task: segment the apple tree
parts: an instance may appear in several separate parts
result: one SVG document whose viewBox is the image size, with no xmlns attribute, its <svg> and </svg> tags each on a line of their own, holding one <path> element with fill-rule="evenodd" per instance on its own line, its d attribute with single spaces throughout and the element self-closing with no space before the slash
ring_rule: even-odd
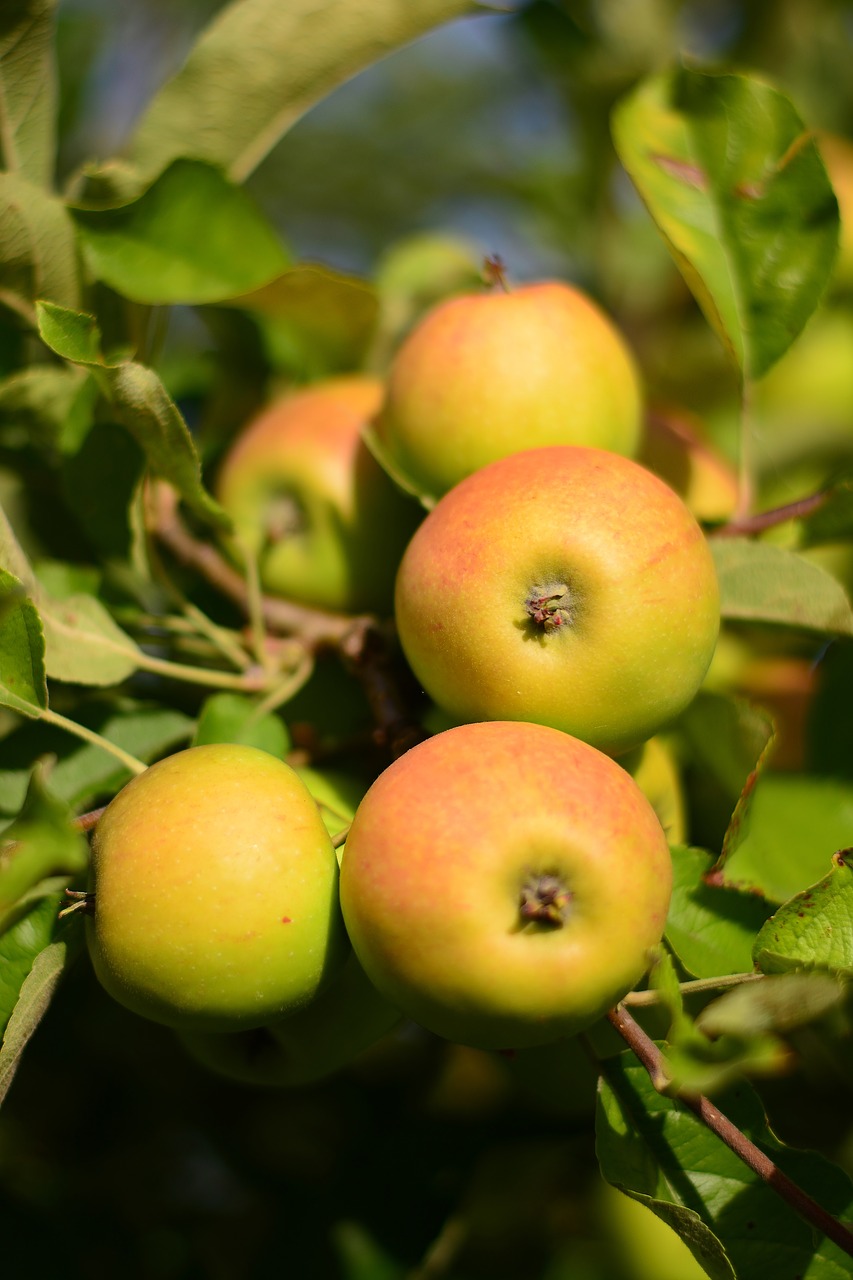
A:
<svg viewBox="0 0 853 1280">
<path fill-rule="evenodd" d="M 127 21 L 108 5 L 5 0 L 0 18 L 0 1223 L 8 1270 L 79 1277 L 257 1277 L 275 1269 L 339 1280 L 643 1280 L 644 1276 L 833 1279 L 853 1274 L 853 607 L 853 27 L 841 0 L 641 0 L 246 0 L 129 6 Z M 599 858 L 608 970 L 628 974 L 578 1023 L 548 964 L 533 965 L 524 1001 L 547 1009 L 555 1032 L 515 1037 L 513 979 L 479 951 L 451 953 L 452 923 L 487 920 L 509 833 L 537 828 L 537 849 L 522 847 L 518 931 L 570 927 L 572 899 L 550 849 L 569 811 Z M 589 498 L 582 478 L 567 495 L 541 467 L 519 514 L 501 480 L 534 444 L 577 451 L 608 476 L 605 498 L 582 518 L 596 544 L 631 547 L 599 631 L 588 627 L 597 577 L 550 560 L 507 622 L 514 703 L 490 703 L 477 684 L 508 673 L 494 636 L 502 599 L 482 578 L 484 536 L 501 573 Z M 281 873 L 295 906 L 318 897 L 313 927 L 255 947 L 280 870 L 270 823 L 299 825 L 322 871 Z M 428 535 L 466 490 L 488 493 L 489 531 L 436 551 Z M 664 524 L 671 503 L 699 558 L 667 583 L 655 575 L 681 535 Z M 409 978 L 383 977 L 388 948 L 445 981 L 408 1000 Z M 132 981 L 167 963 L 167 996 L 126 998 L 125 945 L 133 938 Z M 219 983 L 237 995 L 226 1019 L 176 1015 L 170 1000 L 207 1002 Z M 588 651 L 569 677 L 542 661 L 570 639 Z M 479 1002 L 497 1010 L 500 1033 L 478 1031 L 467 977 L 476 969 Z M 449 849 L 478 868 L 476 887 L 444 875 Z M 423 794 L 413 760 L 438 760 L 446 778 Z M 385 843 L 396 860 L 377 900 L 372 859 Z M 637 660 L 636 598 L 657 599 Z M 636 703 L 629 728 L 610 739 L 600 726 Z M 425 576 L 393 590 L 405 554 Z M 527 704 L 523 668 L 538 663 L 545 675 Z M 339 862 L 349 902 L 348 940 L 337 892 Z M 447 619 L 431 599 L 457 588 Z M 466 667 L 446 637 L 464 632 Z M 275 931 L 294 922 L 278 902 Z"/>
</svg>

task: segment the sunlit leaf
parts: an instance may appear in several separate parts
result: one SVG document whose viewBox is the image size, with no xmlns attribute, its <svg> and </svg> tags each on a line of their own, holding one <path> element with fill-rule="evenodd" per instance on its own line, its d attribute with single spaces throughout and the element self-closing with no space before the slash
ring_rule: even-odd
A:
<svg viewBox="0 0 853 1280">
<path fill-rule="evenodd" d="M 196 161 L 176 159 L 138 201 L 114 210 L 76 213 L 75 218 L 87 264 L 95 278 L 102 280 L 130 300 L 154 305 L 208 303 L 231 298 L 264 285 L 290 265 L 288 257 L 276 233 L 244 191 L 227 180 L 219 169 Z"/>
<path fill-rule="evenodd" d="M 769 1258 L 777 1275 L 799 1276 L 803 1280 L 842 1280 L 849 1275 L 849 1258 L 833 1243 L 819 1235 L 682 1103 L 656 1093 L 646 1072 L 629 1053 L 609 1062 L 600 1088 L 596 1124 L 596 1148 L 604 1178 L 651 1209 L 680 1235 L 700 1263 L 715 1280 L 764 1275 Z M 853 1188 L 845 1174 L 818 1155 L 784 1147 L 768 1129 L 759 1099 L 747 1085 L 740 1084 L 719 1101 L 720 1110 L 833 1216 L 849 1218 L 853 1204 Z"/>
<path fill-rule="evenodd" d="M 57 0 L 4 0 L 0 10 L 0 117 L 4 122 L 0 152 L 0 168 L 19 173 L 36 184 L 47 188 L 52 181 L 55 158 L 56 79 L 54 62 L 55 16 Z"/>
<path fill-rule="evenodd" d="M 290 747 L 289 736 L 282 720 L 277 715 L 270 713 L 258 715 L 258 700 L 244 695 L 228 692 L 215 694 L 207 699 L 201 711 L 192 745 L 212 743 L 239 743 L 256 747 L 282 759 Z"/>
<path fill-rule="evenodd" d="M 853 610 L 842 586 L 830 573 L 793 552 L 776 545 L 739 538 L 717 538 L 710 540 L 720 582 L 722 616 L 727 619 L 768 623 L 827 634 L 853 635 Z"/>
<path fill-rule="evenodd" d="M 7 448 L 24 448 L 33 444 L 45 449 L 58 449 L 64 452 L 72 452 L 79 446 L 90 426 L 98 388 L 93 378 L 83 369 L 42 364 L 23 369 L 0 383 L 0 439 Z"/>
<path fill-rule="evenodd" d="M 35 299 L 46 298 L 66 307 L 77 307 L 79 300 L 76 237 L 72 221 L 63 203 L 20 174 L 0 172 L 0 300 L 29 316 Z"/>
<path fill-rule="evenodd" d="M 242 181 L 300 116 L 336 86 L 376 60 L 441 23 L 477 10 L 476 0 L 372 0 L 328 0 L 320 7 L 312 0 L 234 0 L 220 11 L 200 37 L 182 69 L 166 84 L 147 109 L 130 145 L 129 159 L 149 182 L 177 157 L 194 157 L 222 167 L 233 181 Z"/>
<path fill-rule="evenodd" d="M 0 703 L 29 716 L 36 716 L 39 709 L 47 706 L 47 694 L 45 664 L 45 644 L 41 621 L 37 609 L 27 595 L 26 589 L 20 579 L 0 568 Z"/>
<path fill-rule="evenodd" d="M 853 851 L 846 849 L 832 855 L 830 872 L 822 880 L 783 904 L 764 926 L 755 941 L 754 962 L 766 973 L 779 973 L 802 968 L 826 969 L 849 979 L 853 976 Z"/>
<path fill-rule="evenodd" d="M 615 109 L 612 132 L 618 152 L 703 311 L 737 365 L 749 379 L 761 377 L 785 351 L 804 326 L 818 302 L 832 271 L 838 238 L 838 208 L 815 140 L 786 96 L 763 81 L 741 75 L 712 75 L 681 68 L 645 81 Z"/>
<path fill-rule="evenodd" d="M 760 778 L 753 794 L 748 828 L 741 842 L 726 856 L 721 872 L 724 882 L 760 890 L 772 903 L 778 904 L 811 885 L 825 874 L 832 853 L 853 839 L 853 784 L 839 779 L 767 773 Z"/>
<path fill-rule="evenodd" d="M 675 846 L 672 850 L 674 876 L 672 897 L 665 933 L 666 941 L 686 971 L 699 979 L 749 971 L 752 967 L 752 949 L 756 935 L 773 909 L 771 904 L 758 895 L 706 883 L 705 876 L 713 869 L 714 857 L 702 850 Z"/>
<path fill-rule="evenodd" d="M 736 1035 L 746 1037 L 754 1034 L 768 1032 L 786 1033 L 819 1018 L 844 1002 L 845 988 L 835 978 L 823 973 L 796 973 L 792 972 L 741 985 L 726 992 L 704 1008 L 697 1018 L 697 1025 L 709 1035 Z"/>
</svg>

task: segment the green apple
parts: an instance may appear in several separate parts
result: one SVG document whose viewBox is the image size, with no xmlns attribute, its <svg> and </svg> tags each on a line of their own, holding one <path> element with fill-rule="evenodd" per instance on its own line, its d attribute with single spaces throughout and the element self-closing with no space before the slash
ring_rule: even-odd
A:
<svg viewBox="0 0 853 1280">
<path fill-rule="evenodd" d="M 663 737 L 655 736 L 620 759 L 620 764 L 626 768 L 651 804 L 671 845 L 684 844 L 687 838 L 686 805 L 679 769 L 671 746 Z"/>
<path fill-rule="evenodd" d="M 458 726 L 418 744 L 389 767 L 369 789 L 354 818 L 341 868 L 341 902 L 353 949 L 378 990 L 412 1019 L 445 1038 L 480 1048 L 515 1048 L 557 1040 L 589 1026 L 622 998 L 643 975 L 662 934 L 671 892 L 671 863 L 666 838 L 649 803 L 627 772 L 592 746 L 545 726 L 514 722 L 485 722 Z"/>
<path fill-rule="evenodd" d="M 227 1034 L 203 1031 L 183 1032 L 180 1039 L 192 1057 L 208 1069 L 231 1080 L 250 1085 L 286 1087 L 300 1085 L 325 1078 L 347 1065 L 393 1029 L 402 1015 L 380 995 L 366 975 L 352 949 L 329 983 L 307 1004 L 286 1017 L 261 1028 Z M 349 824 L 366 789 L 359 780 L 344 772 L 299 766 L 296 771 L 309 790 L 331 836 Z"/>
<path fill-rule="evenodd" d="M 456 720 L 519 719 L 551 725 L 615 754 L 646 740 L 679 714 L 695 695 L 710 663 L 719 626 L 719 591 L 712 557 L 700 527 L 681 500 L 664 482 L 633 461 L 603 450 L 566 446 L 531 450 L 494 462 L 455 486 L 430 512 L 408 546 L 398 573 L 395 612 L 400 641 L 411 667 L 430 697 Z"/>
<path fill-rule="evenodd" d="M 260 1025 L 307 1004 L 345 959 L 347 946 L 337 900 L 338 866 L 332 844 L 310 792 L 291 767 L 257 748 L 229 743 L 193 747 L 162 760 L 131 781 L 112 801 L 99 821 L 93 838 L 90 889 L 94 896 L 94 912 L 87 920 L 87 945 L 98 978 L 111 996 L 134 1012 L 177 1028 L 229 1031 Z"/>
<path fill-rule="evenodd" d="M 235 523 L 237 554 L 242 546 L 258 558 L 261 583 L 267 591 L 308 605 L 346 612 L 390 612 L 394 575 L 402 550 L 422 513 L 391 482 L 362 441 L 361 431 L 382 400 L 382 383 L 374 377 L 356 375 L 327 380 L 278 399 L 243 429 L 222 464 L 217 479 L 218 498 Z"/>
<path fill-rule="evenodd" d="M 495 291 L 453 297 L 429 311 L 403 342 L 390 366 L 384 403 L 369 435 L 378 455 L 399 481 L 431 503 L 463 478 L 492 461 L 522 449 L 551 444 L 590 445 L 633 456 L 639 445 L 641 428 L 641 388 L 633 359 L 619 331 L 591 299 L 574 287 L 557 281 L 522 286 L 509 292 Z"/>
<path fill-rule="evenodd" d="M 399 1024 L 401 1015 L 374 987 L 351 952 L 338 973 L 314 999 L 288 1016 L 260 1028 L 227 1034 L 203 1031 L 181 1032 L 180 1039 L 193 1058 L 211 1071 L 241 1083 L 263 1086 L 292 1087 L 320 1080 L 344 1068 Z"/>
</svg>

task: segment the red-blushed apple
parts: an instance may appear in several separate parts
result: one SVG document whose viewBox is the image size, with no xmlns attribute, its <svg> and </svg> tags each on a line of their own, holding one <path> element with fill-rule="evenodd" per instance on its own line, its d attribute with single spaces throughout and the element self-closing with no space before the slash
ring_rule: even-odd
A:
<svg viewBox="0 0 853 1280">
<path fill-rule="evenodd" d="M 552 281 L 450 298 L 427 313 L 409 334 L 391 363 L 383 406 L 367 436 L 379 457 L 398 481 L 431 503 L 463 478 L 494 460 L 523 449 L 552 444 L 590 445 L 633 456 L 640 442 L 642 398 L 638 373 L 627 345 L 613 323 L 587 295 L 568 284 Z"/>
<path fill-rule="evenodd" d="M 521 722 L 486 722 L 459 726 L 420 743 L 392 764 L 369 789 L 354 818 L 341 868 L 341 903 L 351 943 L 368 976 L 391 1003 L 435 1034 L 479 1048 L 514 1048 L 553 1041 L 584 1029 L 619 1001 L 641 978 L 662 935 L 671 892 L 671 863 L 666 838 L 649 803 L 626 771 L 598 750 L 554 729 Z"/>
<path fill-rule="evenodd" d="M 641 742 L 675 718 L 696 694 L 712 657 L 719 626 L 719 591 L 712 556 L 699 526 L 679 497 L 661 480 L 632 460 L 601 450 L 564 446 L 524 451 L 493 463 L 458 484 L 431 511 L 409 544 L 398 573 L 395 614 L 400 641 L 412 669 L 432 699 L 457 720 L 516 719 L 551 725 L 616 755 Z"/>
<path fill-rule="evenodd" d="M 151 766 L 119 792 L 99 820 L 93 839 L 90 888 L 94 897 L 92 917 L 87 918 L 87 943 L 96 974 L 109 994 L 134 1012 L 176 1028 L 228 1031 L 258 1026 L 308 1003 L 343 962 L 348 950 L 338 903 L 338 865 L 331 841 L 309 790 L 289 766 L 258 748 L 228 743 L 187 748 Z"/>
<path fill-rule="evenodd" d="M 218 498 L 234 522 L 239 543 L 257 557 L 262 585 L 267 591 L 308 605 L 346 612 L 372 611 L 390 612 L 394 574 L 402 551 L 421 514 L 416 504 L 399 492 L 363 443 L 361 432 L 382 399 L 382 384 L 376 377 L 354 375 L 326 380 L 278 399 L 244 428 L 223 461 L 217 479 Z"/>
</svg>

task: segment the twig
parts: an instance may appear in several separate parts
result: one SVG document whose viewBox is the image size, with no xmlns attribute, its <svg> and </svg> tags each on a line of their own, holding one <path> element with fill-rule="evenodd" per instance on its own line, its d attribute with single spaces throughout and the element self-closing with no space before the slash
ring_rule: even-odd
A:
<svg viewBox="0 0 853 1280">
<path fill-rule="evenodd" d="M 763 980 L 764 975 L 757 973 L 742 973 L 738 974 L 683 982 L 678 985 L 682 995 L 688 996 L 706 991 L 719 990 Z M 650 1006 L 660 1003 L 662 999 L 661 993 L 655 990 L 634 991 L 625 996 L 622 1003 L 633 1007 Z"/>
<path fill-rule="evenodd" d="M 340 651 L 349 668 L 362 684 L 377 728 L 373 739 L 387 748 L 395 759 L 430 735 L 413 720 L 407 701 L 402 692 L 394 659 L 394 651 L 387 635 L 370 619 L 355 620 L 341 642 Z"/>
<path fill-rule="evenodd" d="M 73 824 L 83 832 L 87 832 L 93 829 L 102 815 L 105 811 L 106 805 L 95 810 L 91 811 L 79 816 L 73 820 Z"/>
<path fill-rule="evenodd" d="M 827 491 L 823 491 L 756 515 L 737 518 L 712 531 L 710 537 L 727 537 L 756 535 L 785 522 L 810 515 L 821 507 L 829 496 Z"/>
<path fill-rule="evenodd" d="M 801 1216 L 849 1256 L 853 1257 L 853 1232 L 824 1209 L 794 1182 L 763 1152 L 754 1144 L 704 1096 L 678 1093 L 677 1098 L 726 1144 L 731 1151 Z M 608 1020 L 629 1046 L 648 1073 L 653 1084 L 665 1077 L 663 1054 L 623 1006 L 619 1005 L 608 1013 Z"/>
<path fill-rule="evenodd" d="M 182 563 L 200 574 L 223 595 L 237 605 L 246 616 L 250 614 L 249 594 L 243 575 L 226 560 L 213 546 L 194 537 L 183 524 L 178 511 L 177 495 L 166 484 L 151 485 L 148 517 L 152 534 Z M 284 600 L 264 596 L 261 600 L 263 621 L 270 630 L 278 634 L 297 634 L 311 650 L 338 644 L 352 626 L 354 620 L 351 616 L 330 613 Z"/>
</svg>

